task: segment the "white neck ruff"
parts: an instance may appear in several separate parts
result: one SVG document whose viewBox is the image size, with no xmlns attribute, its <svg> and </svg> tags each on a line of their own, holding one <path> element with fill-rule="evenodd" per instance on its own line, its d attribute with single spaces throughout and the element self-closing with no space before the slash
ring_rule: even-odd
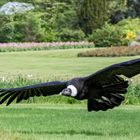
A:
<svg viewBox="0 0 140 140">
<path fill-rule="evenodd" d="M 78 91 L 77 90 L 75 86 L 74 85 L 70 85 L 66 87 L 72 90 L 71 96 L 74 97 L 76 96 Z"/>
</svg>

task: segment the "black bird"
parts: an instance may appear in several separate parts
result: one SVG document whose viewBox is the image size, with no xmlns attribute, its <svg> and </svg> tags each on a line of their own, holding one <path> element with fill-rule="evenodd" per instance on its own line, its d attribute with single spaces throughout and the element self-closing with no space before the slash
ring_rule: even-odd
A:
<svg viewBox="0 0 140 140">
<path fill-rule="evenodd" d="M 105 111 L 105 110 L 114 108 L 115 106 L 119 106 L 124 99 L 124 95 L 127 91 L 127 87 L 129 86 L 128 81 L 123 78 L 119 75 L 123 75 L 126 77 L 130 78 L 140 73 L 140 58 L 132 60 L 116 64 L 110 66 L 100 70 L 93 74 L 85 77 L 74 78 L 68 81 L 60 82 L 62 81 L 57 81 L 38 84 L 21 87 L 18 88 L 0 89 L 0 104 L 4 103 L 7 99 L 7 105 L 9 105 L 15 98 L 17 103 L 24 99 L 25 100 L 26 100 L 30 97 L 39 96 L 49 96 L 53 95 L 58 94 L 70 97 L 72 97 L 78 100 L 82 100 L 87 99 L 88 101 L 88 111 L 93 111 L 91 110 L 97 111 L 101 110 Z"/>
</svg>

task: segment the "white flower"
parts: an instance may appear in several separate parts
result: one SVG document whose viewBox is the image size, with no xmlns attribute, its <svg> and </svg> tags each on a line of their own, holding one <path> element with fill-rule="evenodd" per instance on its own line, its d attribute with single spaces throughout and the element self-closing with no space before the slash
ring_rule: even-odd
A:
<svg viewBox="0 0 140 140">
<path fill-rule="evenodd" d="M 27 76 L 28 78 L 32 78 L 34 76 L 32 74 L 28 74 Z"/>
<path fill-rule="evenodd" d="M 2 82 L 6 81 L 6 79 L 3 75 L 3 77 L 0 77 L 0 78 Z"/>
</svg>

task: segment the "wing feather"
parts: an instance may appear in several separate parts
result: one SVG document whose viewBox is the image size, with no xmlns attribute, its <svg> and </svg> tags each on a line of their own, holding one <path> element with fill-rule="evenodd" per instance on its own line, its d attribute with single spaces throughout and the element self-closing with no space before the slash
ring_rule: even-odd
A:
<svg viewBox="0 0 140 140">
<path fill-rule="evenodd" d="M 121 78 L 119 76 L 119 78 L 115 75 L 123 75 L 129 78 L 130 78 L 138 74 L 140 74 L 140 58 L 139 58 L 137 59 L 136 59 L 120 63 L 111 65 L 111 66 L 105 68 L 100 70 L 93 74 L 86 77 L 84 77 L 88 80 L 86 81 L 91 81 L 93 80 L 98 82 L 102 84 L 105 84 L 110 82 L 114 79 L 116 83 L 116 80 L 119 80 L 119 82 Z"/>
<path fill-rule="evenodd" d="M 23 99 L 25 98 L 23 98 L 24 94 L 22 90 L 19 95 L 17 97 L 16 103 L 18 103 Z"/>
<path fill-rule="evenodd" d="M 1 105 L 6 99 L 7 101 L 8 97 L 9 99 L 11 95 L 15 93 L 15 91 L 11 91 L 13 92 L 10 92 L 6 94 L 5 95 L 0 102 Z"/>
<path fill-rule="evenodd" d="M 37 89 L 33 89 L 36 96 L 40 96 L 42 94 L 39 92 L 37 92 Z M 38 91 L 39 91 L 39 90 L 38 89 Z"/>
<path fill-rule="evenodd" d="M 19 92 L 18 90 L 17 92 L 13 93 L 8 100 L 7 105 L 6 103 L 7 107 L 13 100 L 14 102 L 14 99 L 18 96 Z"/>
<path fill-rule="evenodd" d="M 20 87 L 16 88 L 4 89 L 0 89 L 0 104 L 4 103 L 7 99 L 8 100 L 7 105 L 9 105 L 12 101 L 13 103 L 14 99 L 18 99 L 16 101 L 18 104 L 22 99 L 26 100 L 30 97 L 39 96 L 48 96 L 56 94 L 59 94 L 65 87 L 66 89 L 67 83 L 68 82 L 64 82 L 56 81 L 55 82 L 51 82 L 38 84 L 29 86 Z"/>
</svg>

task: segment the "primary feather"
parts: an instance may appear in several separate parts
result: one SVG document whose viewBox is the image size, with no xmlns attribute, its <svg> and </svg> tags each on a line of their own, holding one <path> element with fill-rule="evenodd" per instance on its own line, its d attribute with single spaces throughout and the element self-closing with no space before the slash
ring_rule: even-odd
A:
<svg viewBox="0 0 140 140">
<path fill-rule="evenodd" d="M 25 100 L 26 100 L 30 97 L 39 96 L 48 96 L 56 94 L 59 94 L 65 87 L 66 89 L 66 86 L 67 82 L 63 82 L 55 81 L 56 82 L 51 82 L 38 84 L 34 85 L 26 86 L 18 88 L 2 89 L 0 89 L 0 98 L 2 98 L 0 102 L 0 104 L 1 104 L 7 100 L 8 99 L 7 105 L 8 105 L 15 99 L 17 99 L 17 103 L 24 99 Z"/>
<path fill-rule="evenodd" d="M 88 111 L 92 111 L 93 110 L 97 111 L 101 110 L 105 111 L 105 110 L 114 108 L 115 106 L 119 106 L 124 99 L 124 94 L 127 92 L 128 82 L 123 78 L 119 75 L 123 75 L 129 78 L 130 78 L 140 73 L 140 58 L 132 60 L 116 64 L 110 66 L 98 71 L 97 72 L 86 77 L 74 78 L 68 81 L 64 82 L 59 81 L 44 83 L 33 85 L 16 88 L 4 89 L 0 89 L 0 104 L 4 103 L 6 100 L 8 105 L 16 99 L 17 103 L 23 100 L 27 100 L 29 97 L 40 96 L 49 96 L 61 93 L 61 95 L 70 96 L 78 100 L 88 99 Z M 76 94 L 71 94 L 72 90 L 76 88 Z M 72 87 L 73 89 L 69 89 L 67 88 Z M 74 95 L 76 96 L 71 96 Z"/>
</svg>

